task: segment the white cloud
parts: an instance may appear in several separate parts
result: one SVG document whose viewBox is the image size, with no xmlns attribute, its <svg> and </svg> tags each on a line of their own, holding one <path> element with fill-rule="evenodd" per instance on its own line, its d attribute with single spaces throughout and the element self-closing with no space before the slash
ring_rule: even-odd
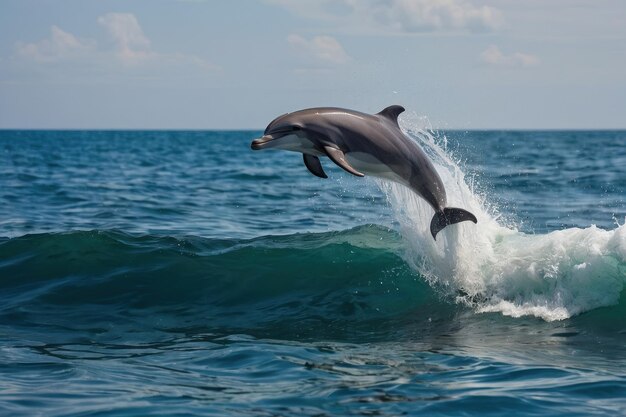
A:
<svg viewBox="0 0 626 417">
<path fill-rule="evenodd" d="M 386 29 L 392 29 L 399 32 L 440 32 L 459 31 L 480 32 L 489 31 L 499 28 L 502 24 L 502 15 L 499 10 L 488 6 L 476 6 L 465 0 L 314 0 L 267 0 L 271 3 L 284 7 L 297 14 L 307 17 L 341 21 L 341 23 L 368 29 L 375 27 Z"/>
<path fill-rule="evenodd" d="M 120 62 L 128 66 L 141 66 L 145 69 L 151 68 L 171 71 L 176 68 L 197 68 L 202 72 L 219 70 L 217 66 L 198 56 L 176 53 L 160 53 L 153 50 L 150 39 L 145 35 L 136 17 L 129 13 L 109 13 L 99 17 L 97 21 L 106 31 L 113 41 L 114 48 L 99 47 L 94 40 L 83 39 L 52 25 L 50 38 L 34 43 L 19 42 L 16 44 L 17 56 L 29 61 L 44 62 L 52 62 L 71 59 L 73 63 L 80 63 L 87 68 L 97 67 L 101 69 L 106 68 L 113 71 Z"/>
<path fill-rule="evenodd" d="M 540 61 L 538 57 L 534 55 L 518 52 L 508 55 L 503 54 L 497 46 L 491 45 L 486 50 L 481 53 L 481 58 L 483 62 L 491 65 L 509 67 L 530 67 L 538 65 Z"/>
<path fill-rule="evenodd" d="M 134 15 L 130 13 L 110 13 L 101 16 L 97 19 L 98 23 L 105 28 L 116 44 L 117 53 L 120 59 L 127 63 L 133 63 L 146 58 L 154 56 L 153 52 L 151 52 L 151 43 L 144 33 L 138 21 Z"/>
<path fill-rule="evenodd" d="M 468 30 L 473 32 L 493 30 L 500 25 L 501 17 L 498 11 L 488 6 L 476 7 L 469 3 L 462 0 L 389 0 L 376 2 L 348 0 L 356 12 L 362 16 L 371 16 L 377 21 L 386 26 L 392 27 L 398 30 L 409 32 L 422 32 L 460 30 Z"/>
<path fill-rule="evenodd" d="M 298 55 L 314 64 L 344 64 L 351 59 L 339 42 L 334 38 L 330 36 L 316 36 L 308 40 L 297 34 L 291 34 L 287 37 L 287 41 Z"/>
<path fill-rule="evenodd" d="M 137 18 L 132 13 L 109 13 L 101 16 L 97 19 L 98 23 L 105 28 L 109 35 L 115 41 L 115 52 L 117 56 L 123 63 L 132 65 L 149 62 L 162 67 L 191 66 L 199 68 L 203 70 L 212 71 L 218 69 L 217 66 L 197 56 L 177 53 L 169 54 L 160 53 L 152 50 L 151 41 L 144 33 Z"/>
<path fill-rule="evenodd" d="M 15 45 L 19 56 L 41 62 L 52 62 L 80 56 L 87 52 L 94 50 L 96 45 L 95 41 L 80 39 L 70 33 L 64 31 L 57 26 L 52 26 L 50 38 L 44 39 L 35 43 L 27 43 L 19 42 Z"/>
</svg>

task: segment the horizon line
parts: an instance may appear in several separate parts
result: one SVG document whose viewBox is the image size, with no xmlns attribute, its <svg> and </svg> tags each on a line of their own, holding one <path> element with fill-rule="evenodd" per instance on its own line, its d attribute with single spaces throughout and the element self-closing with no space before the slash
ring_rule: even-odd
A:
<svg viewBox="0 0 626 417">
<path fill-rule="evenodd" d="M 142 131 L 165 132 L 255 132 L 264 131 L 264 128 L 114 128 L 55 128 L 12 128 L 8 128 L 0 127 L 0 131 L 76 131 L 74 132 L 83 131 L 112 131 L 125 132 Z M 476 131 L 488 132 L 507 131 L 532 132 L 555 131 L 570 132 L 615 131 L 626 131 L 626 127 L 590 128 L 556 128 L 552 127 L 546 128 L 499 128 L 439 128 L 425 129 L 431 131 L 471 132 Z"/>
</svg>

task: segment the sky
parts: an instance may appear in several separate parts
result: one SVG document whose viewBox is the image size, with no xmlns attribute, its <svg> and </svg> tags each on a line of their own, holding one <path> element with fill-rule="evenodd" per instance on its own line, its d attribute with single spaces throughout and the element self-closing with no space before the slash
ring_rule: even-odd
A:
<svg viewBox="0 0 626 417">
<path fill-rule="evenodd" d="M 438 129 L 626 129 L 626 0 L 229 0 L 0 0 L 0 128 L 63 129 L 262 129 L 277 115 L 307 107 L 336 106 L 374 113 L 391 104 L 402 104 L 411 115 L 424 118 Z"/>
</svg>

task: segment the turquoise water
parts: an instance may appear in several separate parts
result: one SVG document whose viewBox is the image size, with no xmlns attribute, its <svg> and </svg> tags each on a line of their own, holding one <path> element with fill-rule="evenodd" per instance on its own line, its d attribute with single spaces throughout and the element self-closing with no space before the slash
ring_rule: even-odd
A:
<svg viewBox="0 0 626 417">
<path fill-rule="evenodd" d="M 435 244 L 427 231 L 432 211 L 400 186 L 350 176 L 326 160 L 327 181 L 311 176 L 296 153 L 251 151 L 248 144 L 260 132 L 66 131 L 0 131 L 0 415 L 18 416 L 248 415 L 252 416 L 447 415 L 626 415 L 626 226 L 626 131 L 560 132 L 429 132 L 410 120 L 402 126 L 430 155 L 445 182 L 450 203 L 472 209 L 480 223 L 448 227 Z"/>
</svg>

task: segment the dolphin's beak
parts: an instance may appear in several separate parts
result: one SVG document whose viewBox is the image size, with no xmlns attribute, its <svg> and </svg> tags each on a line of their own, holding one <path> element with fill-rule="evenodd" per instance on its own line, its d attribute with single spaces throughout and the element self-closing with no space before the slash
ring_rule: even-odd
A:
<svg viewBox="0 0 626 417">
<path fill-rule="evenodd" d="M 263 146 L 275 138 L 270 135 L 266 135 L 262 137 L 254 140 L 253 140 L 251 144 L 251 149 L 254 150 L 259 150 L 263 149 Z"/>
</svg>

